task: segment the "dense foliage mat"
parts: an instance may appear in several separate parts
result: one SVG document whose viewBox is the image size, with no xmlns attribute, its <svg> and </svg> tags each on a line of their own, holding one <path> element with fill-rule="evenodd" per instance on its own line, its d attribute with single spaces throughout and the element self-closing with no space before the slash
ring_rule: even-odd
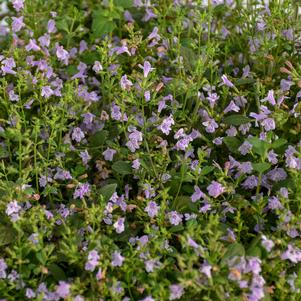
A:
<svg viewBox="0 0 301 301">
<path fill-rule="evenodd" d="M 301 22 L 298 1 L 288 0 L 271 2 L 231 0 L 194 1 L 182 0 L 12 0 L 1 4 L 0 50 L 0 300 L 142 300 L 146 301 L 183 300 L 242 301 L 301 300 Z"/>
</svg>

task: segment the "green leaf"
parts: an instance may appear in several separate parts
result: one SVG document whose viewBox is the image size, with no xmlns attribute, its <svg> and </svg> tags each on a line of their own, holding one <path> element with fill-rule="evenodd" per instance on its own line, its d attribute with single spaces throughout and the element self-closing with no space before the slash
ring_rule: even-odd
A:
<svg viewBox="0 0 301 301">
<path fill-rule="evenodd" d="M 204 166 L 201 170 L 200 175 L 203 176 L 204 176 L 212 172 L 215 168 L 214 166 Z"/>
<path fill-rule="evenodd" d="M 93 13 L 92 28 L 93 36 L 96 38 L 102 37 L 103 35 L 111 33 L 116 27 L 116 24 L 110 19 L 112 18 L 109 14 L 109 10 L 105 10 L 99 9 Z"/>
<path fill-rule="evenodd" d="M 97 132 L 92 136 L 91 136 L 89 140 L 90 144 L 90 146 L 95 147 L 96 147 L 100 146 L 104 144 L 108 136 L 109 132 L 105 130 L 102 130 Z"/>
<path fill-rule="evenodd" d="M 2 225 L 0 227 L 0 246 L 8 245 L 16 240 L 17 234 L 15 230 L 11 227 Z"/>
<path fill-rule="evenodd" d="M 101 188 L 99 192 L 100 192 L 100 194 L 104 197 L 104 201 L 107 202 L 111 197 L 116 190 L 117 186 L 117 184 L 109 184 Z"/>
<path fill-rule="evenodd" d="M 286 144 L 287 144 L 287 140 L 282 138 L 280 138 L 278 139 L 272 143 L 272 148 L 275 149 L 280 147 Z"/>
<path fill-rule="evenodd" d="M 226 145 L 230 151 L 234 152 L 238 152 L 238 148 L 240 147 L 241 143 L 239 139 L 235 137 L 225 137 L 224 136 L 223 141 Z"/>
<path fill-rule="evenodd" d="M 56 264 L 52 263 L 49 267 L 48 265 L 48 269 L 51 274 L 55 279 L 55 280 L 59 281 L 60 280 L 65 280 L 67 278 L 64 271 L 63 270 L 63 269 Z"/>
<path fill-rule="evenodd" d="M 260 173 L 263 173 L 271 167 L 271 164 L 266 162 L 261 162 L 263 163 L 252 163 L 252 166 L 254 170 Z"/>
<path fill-rule="evenodd" d="M 133 6 L 133 0 L 114 0 L 114 4 L 117 6 L 124 8 L 129 8 Z"/>
<path fill-rule="evenodd" d="M 247 139 L 252 146 L 253 151 L 257 154 L 263 157 L 266 153 L 269 148 L 270 145 L 267 142 L 256 137 L 252 137 Z"/>
<path fill-rule="evenodd" d="M 228 248 L 221 261 L 222 266 L 223 265 L 227 264 L 228 260 L 236 256 L 240 257 L 245 255 L 245 250 L 243 245 L 239 243 L 234 243 L 230 245 L 229 244 Z"/>
<path fill-rule="evenodd" d="M 132 173 L 132 168 L 130 163 L 129 162 L 121 161 L 117 161 L 112 165 L 112 169 L 116 172 L 122 175 L 127 175 Z"/>
<path fill-rule="evenodd" d="M 224 118 L 223 121 L 225 124 L 237 126 L 248 123 L 252 120 L 251 119 L 243 115 L 235 114 L 233 115 L 231 115 Z"/>
<path fill-rule="evenodd" d="M 250 78 L 243 78 L 239 79 L 235 81 L 235 85 L 238 86 L 248 84 L 252 84 L 256 82 L 256 79 Z"/>
</svg>

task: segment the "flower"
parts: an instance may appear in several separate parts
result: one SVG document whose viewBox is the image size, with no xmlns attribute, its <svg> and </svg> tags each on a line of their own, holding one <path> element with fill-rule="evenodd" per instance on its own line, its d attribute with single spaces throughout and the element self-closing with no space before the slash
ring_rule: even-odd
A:
<svg viewBox="0 0 301 301">
<path fill-rule="evenodd" d="M 158 126 L 158 129 L 162 131 L 164 134 L 169 135 L 169 134 L 171 130 L 171 126 L 175 124 L 174 120 L 171 114 L 169 117 L 165 118 L 160 126 Z"/>
<path fill-rule="evenodd" d="M 8 216 L 10 216 L 13 221 L 15 221 L 19 219 L 19 213 L 22 208 L 21 207 L 15 199 L 7 204 L 6 211 L 5 211 Z"/>
<path fill-rule="evenodd" d="M 64 298 L 68 297 L 70 293 L 70 289 L 71 285 L 64 281 L 59 281 L 59 283 L 56 289 L 56 293 L 60 298 Z"/>
<path fill-rule="evenodd" d="M 133 84 L 130 80 L 127 79 L 127 75 L 125 75 L 121 77 L 120 84 L 122 90 L 129 90 L 130 88 Z"/>
<path fill-rule="evenodd" d="M 210 185 L 207 188 L 208 194 L 213 197 L 216 198 L 223 193 L 225 189 L 219 182 L 213 181 L 212 181 Z"/>
<path fill-rule="evenodd" d="M 184 290 L 184 288 L 180 285 L 174 284 L 169 286 L 170 294 L 169 300 L 173 300 L 180 299 L 183 294 Z"/>
<path fill-rule="evenodd" d="M 195 185 L 194 188 L 194 192 L 192 196 L 191 197 L 191 201 L 194 202 L 195 202 L 201 198 L 204 198 L 202 199 L 206 198 L 206 195 L 201 191 L 199 187 Z"/>
<path fill-rule="evenodd" d="M 116 267 L 117 265 L 118 267 L 122 266 L 123 262 L 125 258 L 122 255 L 121 257 L 121 253 L 117 251 L 113 251 L 115 252 L 112 255 L 112 260 L 111 262 L 112 266 Z"/>
<path fill-rule="evenodd" d="M 155 69 L 153 67 L 152 69 L 150 62 L 146 61 L 145 61 L 143 65 L 143 66 L 139 64 L 139 67 L 143 69 L 144 78 L 146 78 L 151 71 Z"/>
<path fill-rule="evenodd" d="M 0 279 L 6 278 L 7 274 L 6 273 L 7 265 L 4 259 L 0 258 Z"/>
<path fill-rule="evenodd" d="M 182 221 L 183 215 L 178 213 L 179 212 L 173 211 L 172 211 L 168 213 L 169 219 L 171 224 L 176 226 L 177 225 L 181 223 Z"/>
<path fill-rule="evenodd" d="M 116 154 L 116 150 L 108 148 L 102 153 L 104 155 L 104 159 L 107 161 L 112 161 L 113 159 L 114 154 Z"/>
<path fill-rule="evenodd" d="M 18 12 L 22 9 L 24 8 L 24 0 L 11 0 L 13 6 L 16 11 Z"/>
<path fill-rule="evenodd" d="M 79 143 L 85 136 L 83 132 L 79 127 L 75 127 L 72 132 L 72 139 Z"/>
<path fill-rule="evenodd" d="M 19 17 L 12 17 L 12 28 L 13 32 L 18 32 L 26 25 L 23 22 L 24 17 L 22 15 L 21 17 L 17 18 Z"/>
<path fill-rule="evenodd" d="M 85 197 L 83 196 L 89 195 L 90 191 L 90 184 L 86 183 L 80 183 L 77 187 L 73 195 L 73 198 L 75 199 L 79 198 L 82 199 Z"/>
<path fill-rule="evenodd" d="M 125 228 L 124 224 L 125 218 L 121 217 L 119 217 L 117 221 L 113 224 L 113 226 L 118 234 L 122 233 L 122 231 L 123 233 Z"/>
<path fill-rule="evenodd" d="M 284 260 L 289 260 L 294 263 L 296 263 L 301 262 L 301 250 L 295 247 L 290 244 L 289 244 L 286 251 L 283 254 L 282 252 L 281 259 Z"/>
<path fill-rule="evenodd" d="M 221 80 L 222 78 L 223 83 L 222 84 L 227 86 L 230 87 L 234 87 L 234 84 L 228 79 L 226 75 L 222 75 Z"/>
<path fill-rule="evenodd" d="M 160 207 L 158 206 L 156 202 L 152 201 L 151 200 L 145 208 L 144 211 L 148 213 L 149 217 L 153 218 L 154 217 L 157 215 Z"/>
<path fill-rule="evenodd" d="M 85 270 L 93 272 L 98 264 L 99 264 L 99 261 L 100 257 L 97 251 L 95 250 L 91 250 L 88 255 L 88 259 L 85 265 Z"/>
</svg>

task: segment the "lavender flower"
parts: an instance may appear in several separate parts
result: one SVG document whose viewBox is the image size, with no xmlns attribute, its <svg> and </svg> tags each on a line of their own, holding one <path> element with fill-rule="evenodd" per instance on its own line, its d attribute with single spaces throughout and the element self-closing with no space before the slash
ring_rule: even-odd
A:
<svg viewBox="0 0 301 301">
<path fill-rule="evenodd" d="M 220 195 L 225 191 L 225 189 L 219 182 L 213 181 L 212 181 L 210 185 L 207 188 L 208 194 L 213 197 L 216 198 Z"/>
<path fill-rule="evenodd" d="M 74 199 L 80 198 L 81 199 L 85 198 L 83 197 L 89 195 L 91 190 L 90 189 L 90 185 L 87 183 L 80 183 L 75 190 L 73 196 Z"/>
<path fill-rule="evenodd" d="M 170 294 L 169 300 L 173 300 L 180 299 L 184 292 L 184 288 L 180 285 L 178 285 L 174 284 L 176 285 L 171 285 L 169 286 Z"/>
<path fill-rule="evenodd" d="M 72 134 L 72 139 L 79 143 L 85 136 L 82 130 L 78 127 L 77 127 L 73 129 Z"/>
<path fill-rule="evenodd" d="M 121 257 L 121 253 L 117 251 L 114 251 L 113 255 L 112 253 L 112 260 L 111 262 L 112 266 L 117 267 L 123 266 L 122 265 L 125 258 L 122 255 Z"/>
<path fill-rule="evenodd" d="M 199 187 L 195 185 L 194 188 L 194 192 L 192 196 L 191 195 L 191 200 L 192 202 L 196 202 L 198 200 L 202 198 L 205 199 L 206 197 L 206 195 L 201 191 Z"/>
<path fill-rule="evenodd" d="M 170 211 L 172 212 L 169 212 L 168 217 L 169 215 L 169 220 L 171 224 L 177 226 L 175 225 L 179 225 L 182 221 L 183 215 L 178 213 L 179 212 L 174 211 Z"/>
<path fill-rule="evenodd" d="M 228 79 L 226 75 L 223 75 L 221 78 L 223 82 L 223 84 L 229 87 L 234 87 L 234 84 Z"/>
<path fill-rule="evenodd" d="M 152 201 L 151 200 L 145 208 L 144 211 L 147 212 L 149 217 L 151 218 L 155 217 L 158 213 L 159 209 L 159 207 L 156 202 Z"/>
<path fill-rule="evenodd" d="M 95 250 L 91 250 L 88 255 L 88 259 L 85 265 L 85 270 L 93 272 L 98 264 L 99 264 L 99 261 L 100 257 L 97 251 Z"/>
<path fill-rule="evenodd" d="M 7 274 L 6 272 L 7 266 L 7 265 L 4 259 L 0 258 L 0 279 L 2 279 L 6 278 Z"/>
<path fill-rule="evenodd" d="M 113 224 L 113 226 L 118 234 L 122 233 L 122 231 L 123 233 L 125 228 L 124 224 L 125 218 L 119 217 L 117 221 Z"/>
<path fill-rule="evenodd" d="M 64 281 L 59 281 L 59 283 L 56 289 L 56 293 L 60 298 L 64 298 L 68 297 L 70 293 L 70 287 L 72 286 Z"/>
<path fill-rule="evenodd" d="M 171 130 L 171 126 L 175 124 L 174 120 L 171 114 L 169 117 L 165 118 L 160 126 L 158 126 L 158 129 L 162 131 L 164 134 L 169 135 L 169 134 Z"/>
<path fill-rule="evenodd" d="M 131 81 L 127 79 L 127 75 L 125 75 L 121 77 L 120 83 L 121 89 L 125 90 L 129 90 L 133 84 Z"/>
<path fill-rule="evenodd" d="M 7 204 L 6 211 L 5 211 L 7 215 L 11 217 L 12 221 L 15 221 L 19 219 L 19 212 L 20 212 L 22 208 L 21 207 L 15 199 Z"/>
<path fill-rule="evenodd" d="M 155 69 L 153 67 L 152 69 L 150 62 L 146 61 L 145 61 L 143 65 L 143 66 L 139 64 L 139 67 L 143 69 L 144 78 L 146 78 L 151 71 Z"/>
<path fill-rule="evenodd" d="M 18 18 L 16 17 L 12 17 L 12 28 L 13 32 L 18 32 L 26 25 L 23 22 L 24 17 L 22 16 Z"/>
<path fill-rule="evenodd" d="M 108 148 L 102 153 L 104 155 L 104 159 L 107 161 L 112 161 L 113 159 L 114 154 L 116 154 L 116 150 Z"/>
</svg>

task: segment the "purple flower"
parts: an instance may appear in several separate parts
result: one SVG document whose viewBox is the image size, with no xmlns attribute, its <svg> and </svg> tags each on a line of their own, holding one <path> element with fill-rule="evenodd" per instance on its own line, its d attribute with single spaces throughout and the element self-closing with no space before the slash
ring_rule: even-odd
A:
<svg viewBox="0 0 301 301">
<path fill-rule="evenodd" d="M 134 128 L 130 129 L 131 132 L 129 136 L 129 140 L 126 144 L 127 147 L 133 152 L 140 148 L 140 143 L 141 143 L 143 139 L 142 137 L 142 133 L 136 130 L 136 128 Z"/>
<path fill-rule="evenodd" d="M 182 221 L 183 215 L 178 213 L 179 212 L 173 211 L 172 211 L 168 213 L 169 220 L 172 225 L 177 225 L 181 223 Z"/>
<path fill-rule="evenodd" d="M 79 143 L 85 136 L 82 130 L 78 127 L 77 127 L 73 129 L 72 134 L 72 139 Z"/>
<path fill-rule="evenodd" d="M 123 232 L 125 228 L 124 224 L 125 218 L 121 217 L 119 217 L 117 221 L 113 224 L 113 226 L 118 234 L 122 233 Z"/>
<path fill-rule="evenodd" d="M 65 47 L 57 45 L 56 46 L 56 55 L 59 60 L 65 62 L 66 65 L 68 63 L 69 55 L 68 51 L 63 48 Z"/>
<path fill-rule="evenodd" d="M 211 273 L 212 267 L 208 262 L 204 262 L 201 267 L 200 269 L 200 273 L 201 272 L 207 276 L 209 278 L 211 278 Z"/>
<path fill-rule="evenodd" d="M 116 150 L 108 148 L 102 153 L 104 155 L 104 159 L 107 161 L 112 161 L 113 159 L 114 154 L 116 154 Z"/>
<path fill-rule="evenodd" d="M 206 195 L 201 191 L 199 187 L 195 185 L 194 188 L 194 192 L 192 196 L 191 197 L 191 201 L 194 202 L 195 202 L 201 198 L 205 199 L 206 197 Z"/>
<path fill-rule="evenodd" d="M 174 284 L 176 285 L 171 285 L 169 286 L 170 294 L 169 300 L 173 300 L 180 299 L 184 292 L 184 290 L 182 286 L 180 285 L 178 285 Z"/>
<path fill-rule="evenodd" d="M 158 126 L 158 129 L 162 131 L 164 134 L 169 135 L 169 134 L 171 130 L 171 126 L 175 124 L 174 120 L 171 114 L 169 117 L 165 118 L 160 126 Z"/>
<path fill-rule="evenodd" d="M 50 86 L 44 86 L 42 87 L 41 96 L 46 98 L 46 99 L 50 97 L 54 94 L 54 91 L 52 90 Z"/>
<path fill-rule="evenodd" d="M 269 198 L 268 203 L 268 207 L 270 210 L 283 209 L 283 206 L 277 197 L 273 196 Z"/>
<path fill-rule="evenodd" d="M 26 25 L 23 22 L 24 17 L 22 16 L 18 18 L 16 17 L 12 17 L 12 28 L 13 32 L 18 32 Z"/>
<path fill-rule="evenodd" d="M 231 101 L 229 105 L 224 109 L 224 112 L 225 114 L 231 111 L 238 112 L 240 111 L 240 107 L 235 104 L 234 101 Z"/>
<path fill-rule="evenodd" d="M 87 165 L 88 161 L 92 158 L 91 157 L 88 152 L 87 150 L 80 152 L 80 156 L 84 165 Z"/>
<path fill-rule="evenodd" d="M 276 102 L 274 96 L 274 90 L 269 90 L 268 93 L 267 97 L 260 101 L 267 101 L 272 105 L 274 105 L 272 106 L 276 105 Z"/>
<path fill-rule="evenodd" d="M 55 33 L 56 31 L 56 25 L 54 20 L 52 19 L 51 19 L 48 21 L 47 28 L 48 33 Z"/>
<path fill-rule="evenodd" d="M 133 83 L 129 80 L 127 79 L 127 75 L 125 75 L 121 77 L 120 84 L 122 90 L 129 90 L 132 85 L 133 87 Z"/>
<path fill-rule="evenodd" d="M 44 34 L 43 36 L 39 37 L 38 42 L 39 40 L 40 45 L 43 47 L 49 47 L 50 43 L 50 35 L 48 34 Z"/>
<path fill-rule="evenodd" d="M 16 94 L 15 94 L 14 90 L 10 90 L 8 94 L 9 94 L 9 99 L 14 102 L 18 102 L 19 100 L 19 96 Z"/>
<path fill-rule="evenodd" d="M 5 211 L 7 215 L 11 217 L 12 221 L 15 221 L 19 219 L 19 213 L 22 208 L 19 206 L 17 201 L 15 199 L 7 204 L 6 211 Z"/>
<path fill-rule="evenodd" d="M 92 68 L 94 72 L 98 73 L 103 70 L 103 68 L 100 62 L 99 61 L 95 61 L 93 67 Z"/>
<path fill-rule="evenodd" d="M 267 119 L 264 119 L 261 123 L 265 130 L 265 131 L 269 131 L 274 130 L 276 126 L 275 123 L 274 119 L 270 118 L 265 118 Z"/>
<path fill-rule="evenodd" d="M 287 250 L 281 255 L 281 259 L 284 260 L 289 260 L 294 263 L 296 263 L 301 262 L 301 250 L 295 247 L 290 244 L 289 243 Z"/>
<path fill-rule="evenodd" d="M 208 97 L 206 98 L 209 102 L 210 107 L 213 108 L 219 98 L 219 96 L 215 93 L 208 92 Z"/>
<path fill-rule="evenodd" d="M 28 299 L 31 299 L 36 297 L 36 295 L 34 291 L 30 288 L 28 288 L 27 287 L 26 292 L 25 294 Z"/>
<path fill-rule="evenodd" d="M 143 65 L 143 66 L 139 64 L 139 67 L 143 69 L 144 78 L 146 78 L 151 71 L 155 69 L 153 68 L 152 68 L 150 63 L 147 61 L 145 61 Z"/>
<path fill-rule="evenodd" d="M 77 198 L 83 199 L 85 195 L 86 196 L 89 195 L 91 190 L 90 189 L 90 184 L 86 183 L 80 183 L 75 190 L 73 196 L 74 199 L 78 199 Z"/>
<path fill-rule="evenodd" d="M 59 281 L 59 283 L 56 289 L 56 293 L 60 298 L 64 298 L 68 297 L 70 293 L 70 287 L 72 286 L 64 281 Z"/>
<path fill-rule="evenodd" d="M 275 245 L 273 241 L 268 239 L 267 238 L 265 235 L 262 235 L 262 238 L 261 243 L 264 248 L 269 252 L 271 251 L 274 246 Z"/>
<path fill-rule="evenodd" d="M 27 44 L 25 48 L 28 52 L 32 50 L 33 51 L 38 51 L 42 49 L 37 45 L 37 44 L 35 39 L 30 39 L 28 44 Z"/>
<path fill-rule="evenodd" d="M 213 118 L 210 118 L 206 121 L 201 123 L 206 127 L 205 129 L 207 133 L 214 133 L 215 131 L 218 127 L 218 125 Z"/>
<path fill-rule="evenodd" d="M 11 0 L 11 2 L 15 10 L 18 12 L 22 9 L 24 8 L 24 0 Z"/>
<path fill-rule="evenodd" d="M 221 78 L 223 82 L 223 84 L 229 87 L 234 87 L 234 84 L 228 79 L 226 75 L 223 75 Z"/>
<path fill-rule="evenodd" d="M 246 189 L 252 189 L 256 187 L 257 187 L 258 183 L 258 178 L 256 176 L 252 175 L 252 176 L 247 177 L 245 181 L 242 183 L 242 187 L 244 187 Z"/>
<path fill-rule="evenodd" d="M 144 211 L 147 212 L 149 217 L 151 218 L 155 217 L 158 213 L 160 207 L 158 206 L 156 202 L 152 201 L 151 200 L 145 208 Z"/>
<path fill-rule="evenodd" d="M 141 164 L 140 163 L 139 159 L 135 159 L 132 163 L 132 168 L 138 170 L 139 169 Z"/>
<path fill-rule="evenodd" d="M 91 250 L 88 255 L 88 259 L 85 265 L 85 270 L 93 272 L 94 271 L 96 267 L 99 263 L 100 256 L 99 256 L 97 251 L 95 250 Z"/>
<path fill-rule="evenodd" d="M 208 194 L 213 197 L 216 198 L 220 195 L 225 191 L 225 189 L 219 182 L 213 181 L 212 181 L 210 185 L 207 188 Z"/>
<path fill-rule="evenodd" d="M 245 141 L 238 149 L 239 152 L 243 155 L 245 155 L 249 153 L 252 148 L 252 145 L 247 141 Z"/>
<path fill-rule="evenodd" d="M 275 150 L 272 150 L 268 152 L 267 157 L 268 161 L 273 164 L 277 164 L 278 162 L 277 157 L 278 155 L 273 151 Z"/>
<path fill-rule="evenodd" d="M 117 251 L 114 251 L 113 255 L 112 253 L 112 260 L 111 262 L 112 266 L 116 267 L 117 265 L 118 267 L 122 266 L 123 262 L 125 258 L 121 255 L 121 253 Z"/>
<path fill-rule="evenodd" d="M 6 273 L 7 265 L 4 259 L 0 258 L 0 279 L 2 279 L 6 278 L 7 274 Z"/>
</svg>

